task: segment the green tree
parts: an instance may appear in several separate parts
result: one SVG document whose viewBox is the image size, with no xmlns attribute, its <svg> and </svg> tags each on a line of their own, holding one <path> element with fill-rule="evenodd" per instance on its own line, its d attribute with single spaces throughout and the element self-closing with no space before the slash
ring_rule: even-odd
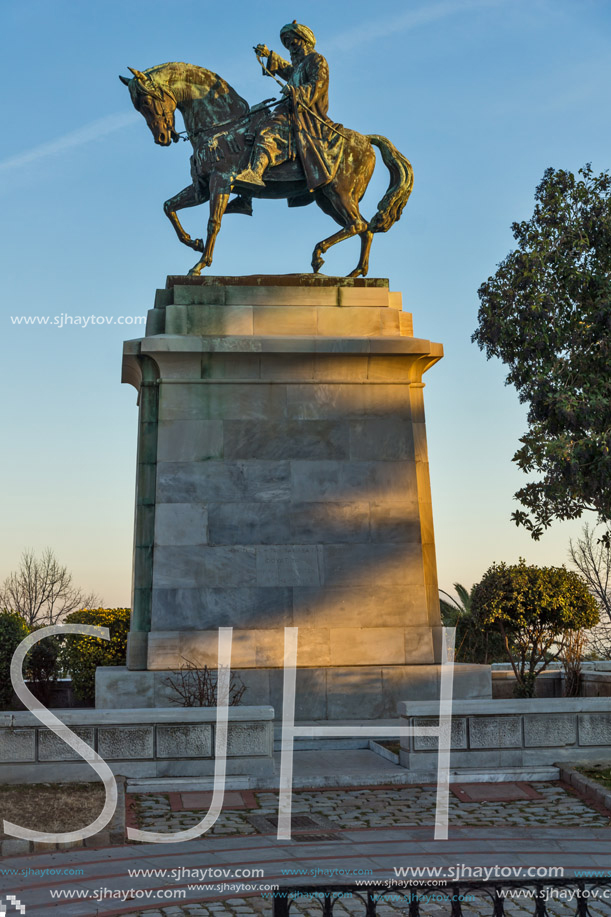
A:
<svg viewBox="0 0 611 917">
<path fill-rule="evenodd" d="M 30 688 L 36 697 L 46 705 L 48 705 L 52 689 L 57 682 L 60 672 L 60 659 L 64 638 L 59 635 L 49 635 L 39 642 L 34 644 L 27 654 L 25 662 L 25 675 L 31 683 Z M 41 625 L 30 629 L 34 631 L 38 630 L 46 625 Z"/>
<path fill-rule="evenodd" d="M 520 401 L 528 405 L 528 428 L 513 459 L 524 472 L 537 474 L 537 480 L 528 483 L 515 494 L 524 508 L 511 514 L 517 525 L 524 525 L 537 540 L 553 521 L 580 517 L 585 510 L 597 512 L 599 520 L 608 523 L 611 515 L 611 178 L 606 171 L 596 176 L 588 164 L 576 176 L 570 171 L 547 169 L 536 191 L 533 217 L 511 226 L 518 245 L 500 264 L 496 273 L 480 286 L 479 325 L 472 338 L 489 357 L 497 356 L 510 368 L 505 382 L 515 385 Z"/>
<path fill-rule="evenodd" d="M 500 635 L 496 630 L 488 627 L 482 628 L 480 623 L 472 614 L 472 598 L 475 586 L 470 591 L 460 583 L 452 584 L 458 597 L 458 601 L 442 589 L 438 591 L 447 598 L 439 598 L 443 626 L 456 628 L 455 655 L 456 662 L 461 663 L 491 664 L 493 662 L 504 661 L 506 657 L 504 645 Z"/>
<path fill-rule="evenodd" d="M 13 696 L 13 689 L 10 677 L 10 666 L 13 655 L 17 647 L 28 634 L 28 626 L 21 616 L 13 612 L 5 610 L 0 612 L 0 707 L 5 709 L 10 706 Z"/>
<path fill-rule="evenodd" d="M 63 638 L 63 646 L 60 658 L 61 664 L 71 676 L 75 694 L 81 700 L 93 702 L 95 698 L 95 674 L 97 666 L 116 666 L 125 665 L 127 641 L 130 623 L 130 608 L 99 609 L 84 609 L 74 612 L 67 616 L 66 623 L 77 623 L 105 627 L 109 629 L 110 640 L 82 635 L 66 634 Z"/>
<path fill-rule="evenodd" d="M 553 661 L 562 655 L 565 645 L 576 631 L 594 626 L 599 620 L 598 606 L 583 580 L 574 572 L 562 567 L 540 567 L 528 565 L 521 558 L 518 565 L 493 564 L 472 592 L 472 613 L 482 627 L 494 626 L 500 634 L 517 680 L 515 692 L 517 696 L 534 697 L 536 677 Z"/>
<path fill-rule="evenodd" d="M 455 626 L 458 617 L 470 614 L 471 608 L 471 594 L 467 588 L 459 583 L 454 583 L 453 587 L 458 597 L 458 601 L 448 593 L 443 590 L 439 590 L 440 594 L 447 598 L 440 598 L 440 604 L 442 619 L 445 626 Z"/>
</svg>

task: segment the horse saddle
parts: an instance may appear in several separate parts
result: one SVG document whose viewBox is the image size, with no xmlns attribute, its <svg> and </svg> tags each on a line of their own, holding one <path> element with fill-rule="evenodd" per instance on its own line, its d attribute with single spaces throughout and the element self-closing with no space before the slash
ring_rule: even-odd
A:
<svg viewBox="0 0 611 917">
<path fill-rule="evenodd" d="M 256 133 L 258 123 L 267 111 L 254 109 L 247 123 L 236 130 L 236 124 L 232 125 L 203 138 L 192 160 L 197 174 L 205 173 L 213 166 L 220 162 L 238 159 L 238 172 L 246 168 L 249 164 L 252 153 L 252 146 Z M 289 208 L 305 206 L 313 202 L 314 196 L 307 188 L 305 174 L 299 159 L 294 158 L 266 170 L 263 176 L 264 183 L 269 186 L 270 196 L 286 197 Z M 281 182 L 284 188 L 277 187 Z"/>
<path fill-rule="evenodd" d="M 289 207 L 295 207 L 306 206 L 314 201 L 314 195 L 309 191 L 305 185 L 305 175 L 302 166 L 298 159 L 293 160 L 289 160 L 276 166 L 267 169 L 262 177 L 265 183 L 275 183 L 279 182 L 295 184 L 299 183 L 303 187 L 298 187 L 293 194 L 290 191 L 287 201 Z"/>
</svg>

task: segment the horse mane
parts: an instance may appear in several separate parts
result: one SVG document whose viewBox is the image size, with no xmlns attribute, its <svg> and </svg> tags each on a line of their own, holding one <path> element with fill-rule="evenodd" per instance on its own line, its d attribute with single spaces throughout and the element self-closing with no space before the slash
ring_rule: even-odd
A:
<svg viewBox="0 0 611 917">
<path fill-rule="evenodd" d="M 208 87 L 208 91 L 215 96 L 227 96 L 231 106 L 236 106 L 236 115 L 242 115 L 248 113 L 250 107 L 247 101 L 240 96 L 224 79 L 214 72 L 199 66 L 182 62 L 167 62 L 147 69 L 143 72 L 153 78 L 166 76 L 176 70 L 176 75 L 182 77 L 188 82 Z"/>
</svg>

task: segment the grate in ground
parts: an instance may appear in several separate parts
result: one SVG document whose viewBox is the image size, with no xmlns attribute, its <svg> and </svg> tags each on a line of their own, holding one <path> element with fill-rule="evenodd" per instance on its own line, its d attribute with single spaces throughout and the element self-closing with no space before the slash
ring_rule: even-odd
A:
<svg viewBox="0 0 611 917">
<path fill-rule="evenodd" d="M 309 828 L 314 828 L 319 827 L 319 823 L 313 818 L 307 815 L 296 815 L 291 817 L 291 825 L 292 829 Z M 279 820 L 278 816 L 265 816 L 267 821 L 269 821 L 274 827 L 278 827 Z"/>
<path fill-rule="evenodd" d="M 502 782 L 504 783 L 451 784 L 450 789 L 454 796 L 462 802 L 514 802 L 526 800 L 543 800 L 543 796 L 529 784 L 524 782 Z"/>
<path fill-rule="evenodd" d="M 338 841 L 338 833 L 315 834 L 299 833 L 297 836 L 292 838 L 293 841 L 297 841 L 301 843 L 316 842 L 323 842 Z"/>
<path fill-rule="evenodd" d="M 313 814 L 315 815 L 293 815 L 291 818 L 291 834 L 307 831 L 319 833 L 324 831 L 326 835 L 336 833 L 341 830 L 340 826 L 321 815 Z M 274 815 L 263 815 L 250 813 L 246 816 L 248 820 L 259 833 L 264 834 L 276 834 L 278 826 L 278 816 Z"/>
</svg>

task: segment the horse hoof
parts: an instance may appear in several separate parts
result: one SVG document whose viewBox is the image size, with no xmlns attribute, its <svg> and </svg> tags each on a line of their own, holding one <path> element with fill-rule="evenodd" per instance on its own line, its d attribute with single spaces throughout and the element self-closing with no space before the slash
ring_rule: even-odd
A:
<svg viewBox="0 0 611 917">
<path fill-rule="evenodd" d="M 188 271 L 188 275 L 186 276 L 200 276 L 203 265 L 201 264 L 196 264 L 195 266 Z"/>
<path fill-rule="evenodd" d="M 367 268 L 363 268 L 357 267 L 351 272 L 346 277 L 356 278 L 360 276 L 365 277 L 368 272 Z"/>
<path fill-rule="evenodd" d="M 312 269 L 314 273 L 318 273 L 323 265 L 325 260 L 319 255 L 315 254 L 312 259 L 311 263 Z"/>
</svg>

